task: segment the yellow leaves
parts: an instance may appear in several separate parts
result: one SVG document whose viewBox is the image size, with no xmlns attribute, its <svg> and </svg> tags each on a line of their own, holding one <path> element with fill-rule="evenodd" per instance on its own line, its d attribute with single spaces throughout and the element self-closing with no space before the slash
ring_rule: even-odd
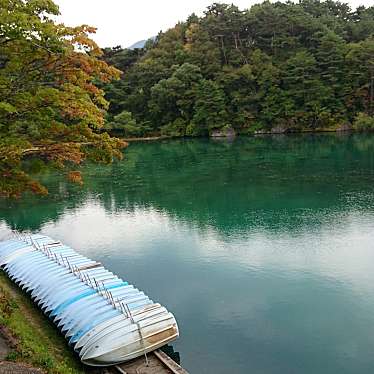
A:
<svg viewBox="0 0 374 374">
<path fill-rule="evenodd" d="M 8 103 L 9 102 L 4 101 L 0 101 L 0 110 L 4 111 L 8 113 L 13 113 L 17 112 L 17 110 L 13 105 Z"/>
<path fill-rule="evenodd" d="M 0 141 L 0 172 L 2 170 L 1 167 L 3 165 L 5 165 L 10 169 L 11 166 L 16 165 L 20 162 L 22 155 L 22 151 L 23 147 L 27 147 L 29 143 L 18 143 L 15 141 L 13 142 L 9 141 L 10 139 L 6 142 L 2 141 Z"/>
<path fill-rule="evenodd" d="M 96 162 L 104 163 L 109 164 L 115 159 L 122 159 L 123 157 L 122 149 L 126 148 L 128 145 L 128 143 L 120 139 L 111 137 L 106 133 L 100 135 L 92 133 L 91 142 L 87 143 L 85 147 L 85 153 L 88 159 L 92 160 Z"/>
<path fill-rule="evenodd" d="M 195 37 L 195 35 L 199 32 L 200 28 L 200 26 L 196 23 L 191 23 L 185 33 L 185 36 L 187 43 L 191 43 L 194 41 Z"/>
</svg>

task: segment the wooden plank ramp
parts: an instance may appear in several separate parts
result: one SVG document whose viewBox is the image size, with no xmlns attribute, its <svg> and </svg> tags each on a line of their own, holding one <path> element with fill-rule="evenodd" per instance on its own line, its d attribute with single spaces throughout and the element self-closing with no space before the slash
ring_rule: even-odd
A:
<svg viewBox="0 0 374 374">
<path fill-rule="evenodd" d="M 144 356 L 138 358 L 125 363 L 114 366 L 114 371 L 118 374 L 187 374 L 189 373 L 174 361 L 166 354 L 162 350 L 157 350 L 152 352 L 147 355 L 148 361 L 148 366 Z"/>
</svg>

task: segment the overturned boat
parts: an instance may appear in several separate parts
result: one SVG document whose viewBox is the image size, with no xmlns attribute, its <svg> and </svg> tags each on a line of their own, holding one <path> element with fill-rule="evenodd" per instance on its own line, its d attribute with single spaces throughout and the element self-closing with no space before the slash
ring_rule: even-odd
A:
<svg viewBox="0 0 374 374">
<path fill-rule="evenodd" d="M 14 282 L 27 292 L 43 311 L 58 327 L 85 364 L 95 366 L 104 366 L 117 364 L 140 356 L 156 349 L 177 338 L 179 334 L 175 317 L 166 308 L 148 298 L 145 294 L 107 270 L 99 263 L 79 254 L 71 248 L 44 235 L 34 235 L 26 236 L 15 234 L 14 238 L 0 243 L 0 266 Z"/>
</svg>

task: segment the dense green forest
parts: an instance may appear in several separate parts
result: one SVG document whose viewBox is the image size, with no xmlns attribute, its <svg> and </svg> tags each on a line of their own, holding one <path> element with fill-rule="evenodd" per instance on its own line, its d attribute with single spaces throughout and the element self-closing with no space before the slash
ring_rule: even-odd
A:
<svg viewBox="0 0 374 374">
<path fill-rule="evenodd" d="M 193 14 L 185 21 L 151 39 L 140 49 L 105 48 L 103 52 L 89 36 L 96 30 L 89 26 L 68 27 L 55 21 L 59 10 L 52 0 L 0 0 L 0 197 L 19 197 L 26 191 L 47 194 L 45 186 L 33 174 L 50 166 L 58 168 L 73 182 L 82 183 L 78 166 L 85 160 L 108 163 L 123 156 L 121 149 L 127 145 L 120 137 L 169 136 L 206 136 L 216 132 L 250 134 L 257 132 L 311 131 L 354 127 L 359 130 L 374 129 L 374 7 L 352 9 L 346 4 L 332 1 L 302 0 L 298 3 L 264 2 L 242 11 L 233 5 L 211 4 L 200 18 Z"/>
<path fill-rule="evenodd" d="M 374 60 L 374 7 L 351 9 L 347 4 L 333 1 L 301 0 L 297 3 L 289 2 L 263 2 L 241 12 L 236 6 L 213 3 L 200 18 L 193 14 L 184 22 L 148 41 L 143 49 L 128 50 L 118 47 L 104 50 L 105 61 L 123 71 L 121 79 L 105 86 L 106 98 L 110 103 L 106 128 L 128 136 L 161 135 L 178 136 L 205 136 L 217 130 L 249 134 L 256 132 L 275 132 L 347 128 L 353 126 L 359 129 L 374 128 L 373 110 Z"/>
</svg>

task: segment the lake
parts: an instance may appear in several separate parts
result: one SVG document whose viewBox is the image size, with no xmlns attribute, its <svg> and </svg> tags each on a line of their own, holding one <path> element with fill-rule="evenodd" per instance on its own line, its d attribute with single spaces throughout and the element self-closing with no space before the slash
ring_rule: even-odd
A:
<svg viewBox="0 0 374 374">
<path fill-rule="evenodd" d="M 88 256 L 101 262 L 109 269 L 134 284 L 175 314 L 180 330 L 180 338 L 173 344 L 174 350 L 180 352 L 181 364 L 193 374 L 208 373 L 292 374 L 343 373 L 365 374 L 374 372 L 374 135 L 322 134 L 238 138 L 232 141 L 203 139 L 132 143 L 126 151 L 124 160 L 109 166 L 87 166 L 83 168 L 84 187 L 67 183 L 64 178 L 52 172 L 44 173 L 41 179 L 49 186 L 50 194 L 44 198 L 30 196 L 18 201 L 0 202 L 0 239 L 8 237 L 11 229 L 40 231 L 62 241 Z"/>
</svg>

